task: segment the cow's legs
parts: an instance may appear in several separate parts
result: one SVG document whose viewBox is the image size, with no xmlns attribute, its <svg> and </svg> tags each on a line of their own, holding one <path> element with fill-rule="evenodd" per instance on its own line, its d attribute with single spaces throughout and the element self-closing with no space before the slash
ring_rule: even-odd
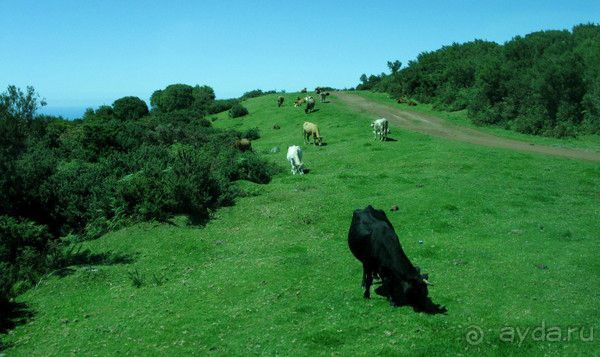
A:
<svg viewBox="0 0 600 357">
<path fill-rule="evenodd" d="M 370 288 L 372 284 L 373 280 L 372 270 L 368 267 L 365 265 L 363 265 L 363 285 L 365 289 L 364 296 L 364 298 L 369 299 L 370 297 Z"/>
</svg>

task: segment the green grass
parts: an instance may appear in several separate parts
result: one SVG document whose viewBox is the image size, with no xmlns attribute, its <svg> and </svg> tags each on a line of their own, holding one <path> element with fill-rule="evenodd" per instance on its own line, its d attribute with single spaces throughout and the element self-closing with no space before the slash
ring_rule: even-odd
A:
<svg viewBox="0 0 600 357">
<path fill-rule="evenodd" d="M 466 110 L 450 112 L 446 111 L 435 110 L 431 104 L 420 103 L 416 106 L 411 107 L 406 104 L 399 104 L 386 93 L 366 91 L 355 91 L 356 94 L 374 101 L 404 110 L 416 112 L 440 118 L 457 125 L 468 127 L 490 134 L 511 139 L 523 141 L 530 143 L 540 144 L 558 147 L 586 149 L 591 151 L 600 152 L 600 136 L 596 135 L 580 135 L 574 138 L 568 138 L 558 139 L 520 133 L 515 131 L 507 130 L 497 126 L 480 126 L 473 124 L 467 115 Z"/>
<path fill-rule="evenodd" d="M 566 336 L 568 326 L 598 329 L 599 316 L 600 165 L 593 163 L 475 146 L 393 129 L 394 142 L 373 142 L 369 117 L 338 104 L 334 96 L 328 104 L 317 103 L 318 111 L 309 115 L 290 105 L 297 94 L 287 94 L 285 107 L 277 108 L 274 94 L 244 102 L 251 115 L 231 120 L 221 113 L 213 125 L 223 128 L 260 128 L 263 137 L 253 142 L 253 148 L 286 169 L 267 185 L 239 184 L 248 193 L 233 206 L 219 210 L 205 227 L 187 226 L 185 217 L 176 218 L 172 224 L 140 224 L 111 233 L 84 245 L 96 253 L 110 252 L 133 259 L 131 263 L 75 267 L 72 273 L 63 277 L 53 276 L 18 298 L 34 311 L 34 318 L 4 337 L 7 355 L 123 354 L 148 355 L 178 355 L 215 353 L 219 355 L 408 354 L 470 354 L 481 353 L 535 355 L 575 354 L 590 355 L 598 352 L 598 342 L 571 341 L 506 343 L 500 340 L 501 328 L 560 327 Z M 379 295 L 365 302 L 360 285 L 362 267 L 347 248 L 346 236 L 353 210 L 370 204 L 386 210 L 410 259 L 430 275 L 432 300 L 449 308 L 448 315 L 422 315 L 407 307 L 393 308 Z M 305 119 L 319 124 L 328 146 L 303 146 L 305 166 L 311 171 L 305 176 L 291 176 L 285 157 L 287 145 L 302 144 L 301 127 Z M 485 335 L 480 345 L 469 345 L 464 338 L 472 325 L 480 326 Z M 282 150 L 274 155 L 266 152 L 276 145 Z M 398 212 L 388 212 L 394 203 L 400 207 Z"/>
</svg>

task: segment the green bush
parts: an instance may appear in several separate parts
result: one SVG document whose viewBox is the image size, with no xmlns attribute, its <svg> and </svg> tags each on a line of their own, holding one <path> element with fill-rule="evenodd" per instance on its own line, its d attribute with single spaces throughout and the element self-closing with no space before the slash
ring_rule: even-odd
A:
<svg viewBox="0 0 600 357">
<path fill-rule="evenodd" d="M 401 70 L 399 62 L 387 62 L 392 73 L 377 75 L 362 75 L 357 89 L 369 89 L 388 93 L 395 98 L 402 96 L 414 98 L 421 102 L 434 104 L 434 108 L 449 111 L 468 109 L 468 115 L 474 123 L 482 125 L 494 125 L 530 134 L 560 137 L 571 136 L 581 133 L 600 133 L 600 79 L 600 24 L 576 25 L 571 31 L 542 31 L 516 37 L 501 45 L 493 42 L 477 40 L 465 43 L 445 46 L 435 51 L 422 53 Z"/>
<path fill-rule="evenodd" d="M 256 128 L 251 128 L 241 133 L 241 138 L 244 138 L 250 140 L 255 140 L 260 138 L 260 131 L 259 129 L 255 127 Z"/>
<path fill-rule="evenodd" d="M 15 218 L 4 215 L 0 215 L 0 259 L 0 303 L 5 302 L 12 297 L 31 285 L 45 271 L 47 263 L 45 257 L 51 248 L 50 242 L 51 237 L 45 226 L 37 224 L 28 220 L 19 220 Z"/>
<path fill-rule="evenodd" d="M 230 109 L 236 104 L 240 102 L 236 99 L 226 99 L 224 100 L 215 100 L 208 108 L 208 114 L 214 114 L 229 110 Z"/>
<path fill-rule="evenodd" d="M 276 92 L 275 90 L 263 91 L 259 89 L 255 89 L 257 90 L 252 90 L 244 93 L 240 98 L 242 100 L 259 97 L 265 95 L 277 93 Z"/>
<path fill-rule="evenodd" d="M 38 100 L 34 92 L 23 93 L 15 89 L 0 96 L 0 304 L 24 289 L 51 268 L 72 261 L 63 257 L 60 237 L 71 235 L 77 240 L 96 238 L 111 229 L 135 222 L 149 220 L 167 220 L 177 214 L 188 214 L 196 221 L 208 220 L 211 211 L 233 203 L 238 192 L 233 181 L 241 179 L 262 183 L 269 182 L 276 170 L 252 152 L 242 154 L 232 146 L 239 137 L 259 138 L 258 128 L 242 132 L 217 130 L 205 119 L 203 106 L 217 107 L 211 87 L 191 87 L 195 106 L 177 109 L 182 102 L 168 96 L 186 89 L 178 86 L 168 88 L 153 96 L 155 101 L 167 91 L 167 110 L 156 110 L 145 116 L 140 100 L 127 97 L 115 101 L 114 108 L 106 107 L 86 111 L 83 120 L 71 121 L 45 116 L 30 118 L 30 110 L 37 106 L 27 100 Z M 222 102 L 229 106 L 234 101 Z"/>
<path fill-rule="evenodd" d="M 248 114 L 249 113 L 247 109 L 243 106 L 240 104 L 234 104 L 228 112 L 229 116 L 232 118 L 236 118 L 244 116 Z"/>
<path fill-rule="evenodd" d="M 113 110 L 114 116 L 119 119 L 126 120 L 135 120 L 140 118 L 147 114 L 148 114 L 148 107 L 144 101 L 137 97 L 132 96 L 128 96 L 116 100 L 113 104 Z"/>
</svg>

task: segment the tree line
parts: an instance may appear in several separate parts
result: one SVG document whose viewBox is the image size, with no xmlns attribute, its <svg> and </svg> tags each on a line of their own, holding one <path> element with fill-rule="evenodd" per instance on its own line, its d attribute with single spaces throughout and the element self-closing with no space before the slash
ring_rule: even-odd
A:
<svg viewBox="0 0 600 357">
<path fill-rule="evenodd" d="M 256 129 L 241 132 L 214 128 L 205 116 L 240 106 L 238 99 L 217 100 L 212 87 L 175 84 L 152 93 L 150 110 L 139 97 L 128 96 L 115 100 L 113 104 L 87 110 L 81 119 L 71 121 L 58 117 L 37 114 L 37 109 L 45 103 L 31 86 L 24 90 L 10 86 L 0 96 L 0 312 L 12 297 L 28 288 L 45 273 L 73 263 L 70 246 L 81 240 L 95 238 L 110 230 L 135 222 L 153 220 L 163 221 L 180 214 L 188 215 L 195 223 L 209 219 L 211 212 L 221 206 L 232 204 L 239 191 L 234 181 L 243 179 L 266 184 L 279 169 L 252 152 L 240 152 L 234 148 L 235 141 L 241 138 L 256 139 L 259 135 Z"/>
<path fill-rule="evenodd" d="M 557 137 L 574 136 L 578 134 L 600 134 L 600 25 L 592 24 L 575 25 L 571 30 L 556 30 L 535 32 L 522 37 L 518 36 L 503 44 L 480 40 L 460 44 L 456 43 L 431 52 L 423 52 L 403 68 L 399 61 L 387 62 L 390 72 L 369 76 L 363 74 L 356 89 L 377 91 L 389 93 L 393 98 L 410 97 L 424 103 L 431 103 L 437 109 L 451 111 L 466 110 L 471 121 L 481 125 L 494 125 L 524 133 Z"/>
</svg>

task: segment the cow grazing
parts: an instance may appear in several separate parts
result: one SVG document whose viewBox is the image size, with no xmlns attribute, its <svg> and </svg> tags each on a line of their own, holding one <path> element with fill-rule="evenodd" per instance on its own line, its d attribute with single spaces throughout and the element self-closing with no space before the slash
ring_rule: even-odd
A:
<svg viewBox="0 0 600 357">
<path fill-rule="evenodd" d="M 303 127 L 303 131 L 304 143 L 306 144 L 310 144 L 310 138 L 312 135 L 313 139 L 313 144 L 321 146 L 322 144 L 322 137 L 321 137 L 319 128 L 316 124 L 309 122 L 304 122 Z"/>
<path fill-rule="evenodd" d="M 325 92 L 321 91 L 320 94 L 320 96 L 321 102 L 325 102 L 326 101 L 326 97 L 330 95 L 330 93 L 329 92 Z"/>
<path fill-rule="evenodd" d="M 247 139 L 243 138 L 242 139 L 238 139 L 234 144 L 234 147 L 240 151 L 243 152 L 248 151 L 252 149 L 251 145 L 251 141 Z"/>
<path fill-rule="evenodd" d="M 315 101 L 313 97 L 311 96 L 309 96 L 305 98 L 306 104 L 305 113 L 307 114 L 313 111 L 314 111 Z"/>
<path fill-rule="evenodd" d="M 305 103 L 307 99 L 298 97 L 297 98 L 294 102 L 294 107 L 298 107 Z"/>
<path fill-rule="evenodd" d="M 446 312 L 445 308 L 435 305 L 428 297 L 428 282 L 420 273 L 419 269 L 413 265 L 403 251 L 397 236 L 392 225 L 383 211 L 375 209 L 370 205 L 363 209 L 358 209 L 354 211 L 348 237 L 349 247 L 352 253 L 363 265 L 363 272 L 362 285 L 365 289 L 364 298 L 370 298 L 370 288 L 373 281 L 373 277 L 378 275 L 382 280 L 382 286 L 375 291 L 385 295 L 393 306 L 411 305 L 416 311 L 432 313 Z"/>
<path fill-rule="evenodd" d="M 397 99 L 397 103 L 399 104 L 406 103 L 407 101 L 405 97 L 401 97 Z"/>
<path fill-rule="evenodd" d="M 299 174 L 303 176 L 304 172 L 302 160 L 302 151 L 300 147 L 295 145 L 291 145 L 293 146 L 289 146 L 287 153 L 287 159 L 291 165 L 291 170 L 292 174 Z"/>
<path fill-rule="evenodd" d="M 373 133 L 375 137 L 375 139 L 383 141 L 387 141 L 387 135 L 390 133 L 388 120 L 384 118 L 381 118 L 376 120 L 370 125 L 373 129 Z"/>
<path fill-rule="evenodd" d="M 283 105 L 285 98 L 283 96 L 279 96 L 277 99 L 277 103 L 278 107 L 281 107 Z"/>
</svg>

